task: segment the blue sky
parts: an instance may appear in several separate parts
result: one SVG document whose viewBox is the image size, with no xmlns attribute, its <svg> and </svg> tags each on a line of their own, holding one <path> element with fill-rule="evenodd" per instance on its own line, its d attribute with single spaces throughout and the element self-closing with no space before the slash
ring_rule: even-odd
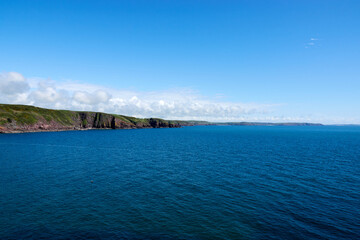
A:
<svg viewBox="0 0 360 240">
<path fill-rule="evenodd" d="M 0 101 L 7 103 L 24 103 L 46 107 L 104 111 L 146 117 L 152 116 L 168 118 L 199 119 L 222 121 L 302 121 L 330 123 L 360 123 L 360 1 L 335 0 L 253 1 L 142 1 L 0 1 Z"/>
</svg>

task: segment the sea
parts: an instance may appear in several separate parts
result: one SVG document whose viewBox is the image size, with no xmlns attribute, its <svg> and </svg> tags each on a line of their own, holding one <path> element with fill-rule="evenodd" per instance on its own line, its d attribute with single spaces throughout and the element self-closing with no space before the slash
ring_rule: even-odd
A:
<svg viewBox="0 0 360 240">
<path fill-rule="evenodd" d="M 168 129 L 100 130 L 5 134 L 0 135 L 0 239 L 200 239 L 360 239 L 360 127 L 352 126 L 195 126 Z"/>
</svg>

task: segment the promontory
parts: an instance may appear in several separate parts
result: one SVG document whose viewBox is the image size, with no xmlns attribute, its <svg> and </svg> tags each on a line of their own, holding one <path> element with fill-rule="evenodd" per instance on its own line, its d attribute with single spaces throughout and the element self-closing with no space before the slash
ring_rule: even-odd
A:
<svg viewBox="0 0 360 240">
<path fill-rule="evenodd" d="M 96 129 L 125 129 L 148 128 L 176 128 L 182 125 L 187 125 L 187 123 L 180 121 L 170 121 L 157 118 L 138 118 L 114 114 L 110 114 L 99 112 L 78 111 L 60 110 L 56 110 L 48 109 L 25 105 L 0 104 L 0 133 L 15 133 L 28 132 L 51 131 L 79 130 Z"/>
</svg>

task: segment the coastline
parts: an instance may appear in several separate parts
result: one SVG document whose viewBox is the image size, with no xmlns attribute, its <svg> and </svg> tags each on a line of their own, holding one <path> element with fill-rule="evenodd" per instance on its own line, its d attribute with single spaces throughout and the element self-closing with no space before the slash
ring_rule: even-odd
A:
<svg viewBox="0 0 360 240">
<path fill-rule="evenodd" d="M 25 105 L 20 105 L 0 104 L 0 133 L 13 133 L 36 132 L 62 131 L 79 130 L 104 129 L 130 129 L 153 128 L 177 128 L 188 124 L 184 123 L 182 124 L 178 121 L 170 121 L 158 118 L 137 118 L 128 116 L 98 112 L 73 111 L 67 110 L 54 110 Z"/>
<path fill-rule="evenodd" d="M 153 127 L 132 128 L 119 128 L 115 129 L 109 128 L 90 128 L 72 129 L 47 129 L 29 130 L 13 130 L 7 131 L 1 130 L 1 126 L 0 129 L 0 134 L 16 134 L 29 133 L 54 132 L 58 132 L 77 131 L 87 131 L 106 130 L 124 130 L 149 129 L 153 129 Z M 161 128 L 170 128 L 168 127 L 158 127 Z M 176 128 L 181 128 L 182 126 L 178 127 Z"/>
<path fill-rule="evenodd" d="M 128 116 L 98 112 L 62 110 L 57 110 L 41 108 L 33 106 L 24 105 L 0 104 L 0 133 L 8 134 L 15 133 L 49 132 L 72 131 L 77 131 L 105 129 L 135 129 L 158 128 L 178 128 L 186 126 L 323 126 L 323 124 L 317 123 L 305 123 L 288 122 L 282 123 L 260 122 L 212 122 L 192 120 L 166 120 L 158 118 L 139 118 Z"/>
</svg>

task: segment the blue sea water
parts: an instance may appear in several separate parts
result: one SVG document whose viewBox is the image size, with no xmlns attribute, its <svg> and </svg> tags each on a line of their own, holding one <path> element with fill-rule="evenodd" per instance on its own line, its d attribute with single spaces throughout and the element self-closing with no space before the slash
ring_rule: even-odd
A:
<svg viewBox="0 0 360 240">
<path fill-rule="evenodd" d="M 360 127 L 313 126 L 279 127 L 247 126 L 200 126 L 175 129 L 109 130 L 78 131 L 43 133 L 8 134 L 0 135 L 0 239 L 360 239 Z"/>
</svg>

